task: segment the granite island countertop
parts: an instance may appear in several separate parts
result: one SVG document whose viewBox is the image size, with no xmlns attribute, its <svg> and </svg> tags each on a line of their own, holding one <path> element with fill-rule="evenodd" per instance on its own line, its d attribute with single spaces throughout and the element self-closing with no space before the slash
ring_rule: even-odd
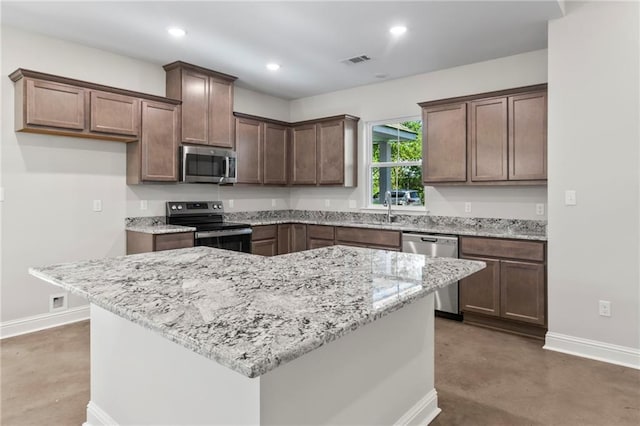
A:
<svg viewBox="0 0 640 426">
<path fill-rule="evenodd" d="M 30 268 L 32 275 L 86 298 L 92 303 L 155 332 L 193 351 L 249 377 L 256 377 L 392 312 L 415 300 L 484 268 L 484 262 L 444 258 L 431 258 L 421 255 L 343 246 L 334 246 L 273 257 L 265 257 L 206 247 L 198 247 Z"/>
</svg>

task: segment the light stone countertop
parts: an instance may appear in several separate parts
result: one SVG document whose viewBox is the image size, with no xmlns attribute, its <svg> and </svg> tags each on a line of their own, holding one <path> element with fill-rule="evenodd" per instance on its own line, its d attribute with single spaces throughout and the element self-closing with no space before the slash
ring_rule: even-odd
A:
<svg viewBox="0 0 640 426">
<path fill-rule="evenodd" d="M 364 228 L 399 231 L 457 235 L 462 236 L 471 236 L 516 239 L 546 241 L 548 237 L 544 234 L 536 233 L 514 232 L 506 232 L 502 229 L 486 229 L 482 230 L 461 228 L 453 226 L 449 227 L 444 226 L 434 227 L 410 224 L 388 223 L 373 223 L 338 221 L 329 221 L 321 219 L 251 219 L 242 221 L 253 226 L 292 223 L 299 223 L 311 225 L 320 225 Z"/>
<path fill-rule="evenodd" d="M 181 249 L 31 268 L 32 275 L 86 298 L 92 303 L 126 319 L 159 333 L 168 339 L 249 377 L 256 377 L 340 337 L 442 287 L 449 285 L 485 267 L 483 262 L 445 258 L 429 258 L 422 255 L 342 246 L 334 246 L 273 257 L 266 257 L 205 247 Z"/>
<path fill-rule="evenodd" d="M 129 225 L 124 228 L 128 231 L 131 231 L 150 234 L 166 234 L 175 233 L 192 232 L 196 231 L 196 227 L 181 226 L 177 225 L 157 224 L 151 224 L 147 225 Z"/>
</svg>

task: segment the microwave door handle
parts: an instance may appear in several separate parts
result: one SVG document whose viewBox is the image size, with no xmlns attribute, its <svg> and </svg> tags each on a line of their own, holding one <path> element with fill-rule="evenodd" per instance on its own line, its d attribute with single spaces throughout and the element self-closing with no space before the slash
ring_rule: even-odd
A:
<svg viewBox="0 0 640 426">
<path fill-rule="evenodd" d="M 229 178 L 230 166 L 230 161 L 228 156 L 225 156 L 225 172 L 224 176 L 225 178 Z"/>
</svg>

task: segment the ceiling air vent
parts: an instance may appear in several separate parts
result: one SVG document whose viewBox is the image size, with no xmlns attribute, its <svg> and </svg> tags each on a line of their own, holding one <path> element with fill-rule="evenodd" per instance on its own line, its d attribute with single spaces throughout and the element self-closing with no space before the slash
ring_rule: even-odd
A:
<svg viewBox="0 0 640 426">
<path fill-rule="evenodd" d="M 371 57 L 370 57 L 366 55 L 358 55 L 360 56 L 356 56 L 342 60 L 341 62 L 348 65 L 357 64 L 371 60 Z"/>
</svg>

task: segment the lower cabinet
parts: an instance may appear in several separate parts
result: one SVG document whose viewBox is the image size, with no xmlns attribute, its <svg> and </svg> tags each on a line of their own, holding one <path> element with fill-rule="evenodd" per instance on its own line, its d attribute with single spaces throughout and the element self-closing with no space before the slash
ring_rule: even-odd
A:
<svg viewBox="0 0 640 426">
<path fill-rule="evenodd" d="M 546 299 L 546 247 L 544 242 L 505 240 L 489 238 L 464 237 L 460 238 L 460 258 L 485 261 L 488 268 L 460 281 L 460 303 L 465 322 L 489 327 L 540 338 L 544 337 L 547 322 L 546 317 L 547 306 Z"/>
<path fill-rule="evenodd" d="M 335 227 L 335 244 L 381 249 L 386 250 L 401 251 L 401 232 L 385 230 L 350 227 Z"/>
<path fill-rule="evenodd" d="M 307 236 L 306 232 L 307 224 L 292 224 L 269 225 L 253 226 L 252 241 L 252 254 L 271 256 L 302 251 L 307 249 Z"/>
<path fill-rule="evenodd" d="M 127 246 L 126 251 L 127 255 L 141 253 L 167 250 L 194 247 L 194 232 L 186 232 L 163 234 L 153 234 L 131 231 L 126 231 L 127 237 Z"/>
<path fill-rule="evenodd" d="M 320 248 L 334 245 L 335 235 L 335 229 L 333 226 L 317 225 L 307 225 L 307 248 L 310 249 Z"/>
<path fill-rule="evenodd" d="M 278 239 L 278 225 L 265 225 L 263 226 L 256 226 L 252 227 L 252 246 L 251 250 L 252 254 L 267 256 L 273 256 L 279 254 Z"/>
</svg>

